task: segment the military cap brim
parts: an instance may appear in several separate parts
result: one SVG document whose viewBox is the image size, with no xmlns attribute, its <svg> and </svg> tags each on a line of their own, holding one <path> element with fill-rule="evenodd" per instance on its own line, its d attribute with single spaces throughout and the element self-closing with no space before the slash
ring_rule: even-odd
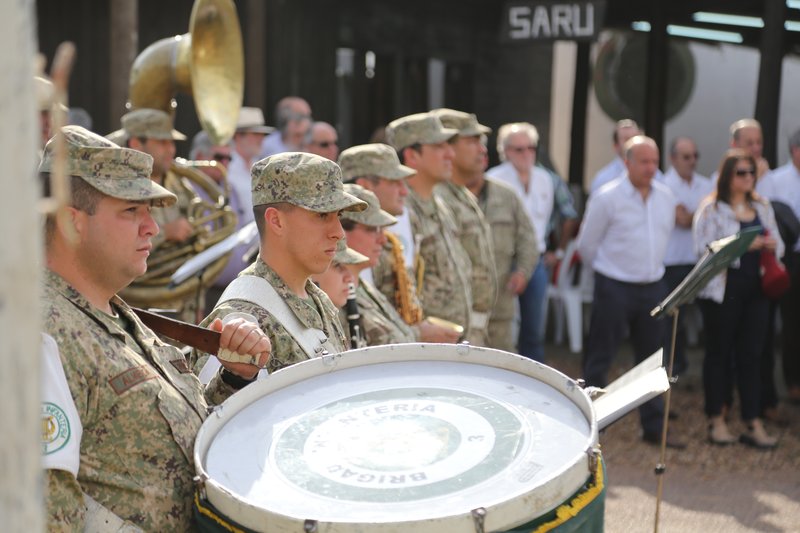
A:
<svg viewBox="0 0 800 533">
<path fill-rule="evenodd" d="M 359 212 L 367 209 L 368 205 L 367 203 L 352 195 L 343 191 L 339 191 L 332 196 L 334 197 L 321 198 L 317 201 L 311 200 L 292 202 L 301 207 L 314 212 L 323 213 L 342 211 L 350 211 Z"/>
</svg>

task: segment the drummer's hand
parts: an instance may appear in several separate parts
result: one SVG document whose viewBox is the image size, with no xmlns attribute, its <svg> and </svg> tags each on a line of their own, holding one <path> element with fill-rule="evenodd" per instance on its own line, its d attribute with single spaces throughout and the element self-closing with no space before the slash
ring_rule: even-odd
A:
<svg viewBox="0 0 800 533">
<path fill-rule="evenodd" d="M 424 342 L 439 343 L 457 343 L 461 334 L 449 328 L 433 324 L 426 319 L 419 323 L 420 335 L 420 341 Z"/>
<path fill-rule="evenodd" d="M 221 365 L 232 373 L 249 380 L 254 378 L 260 369 L 265 368 L 270 358 L 271 346 L 269 338 L 255 323 L 241 318 L 234 318 L 224 324 L 218 317 L 210 324 L 209 328 L 215 331 L 221 332 L 220 349 L 227 349 L 242 355 L 251 355 L 258 358 L 258 364 L 236 363 L 220 360 Z"/>
</svg>

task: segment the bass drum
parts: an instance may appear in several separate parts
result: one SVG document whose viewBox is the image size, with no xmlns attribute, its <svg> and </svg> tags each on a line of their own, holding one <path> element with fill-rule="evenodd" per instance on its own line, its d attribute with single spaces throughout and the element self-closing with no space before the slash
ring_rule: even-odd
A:
<svg viewBox="0 0 800 533">
<path fill-rule="evenodd" d="M 361 533 L 409 532 L 420 533 L 502 531 L 603 531 L 604 480 L 598 446 L 598 434 L 591 399 L 575 381 L 551 368 L 511 353 L 462 345 L 407 344 L 372 347 L 314 359 L 288 367 L 250 385 L 226 401 L 208 417 L 197 436 L 194 455 L 197 472 L 196 514 L 202 531 L 223 531 Z"/>
</svg>

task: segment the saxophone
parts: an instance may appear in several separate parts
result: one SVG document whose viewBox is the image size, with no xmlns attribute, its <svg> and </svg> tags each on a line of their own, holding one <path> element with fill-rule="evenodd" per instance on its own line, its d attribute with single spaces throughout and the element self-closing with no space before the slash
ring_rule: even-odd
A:
<svg viewBox="0 0 800 533">
<path fill-rule="evenodd" d="M 398 237 L 389 231 L 383 231 L 392 248 L 393 268 L 396 280 L 395 299 L 395 304 L 398 311 L 405 322 L 410 325 L 415 325 L 423 320 L 423 310 L 416 302 L 414 292 L 409 275 L 405 267 L 405 263 L 403 255 L 403 246 Z M 417 264 L 417 272 L 421 272 L 423 268 L 422 264 Z M 421 258 L 416 262 L 421 263 Z"/>
<path fill-rule="evenodd" d="M 409 275 L 406 269 L 403 254 L 403 245 L 397 236 L 388 231 L 383 231 L 392 248 L 393 270 L 396 279 L 395 300 L 396 307 L 402 319 L 409 325 L 415 325 L 425 320 L 439 327 L 450 329 L 461 335 L 465 332 L 463 326 L 437 317 L 430 316 L 424 317 L 423 309 L 417 304 L 417 299 L 413 296 L 418 296 L 422 286 L 424 275 L 424 260 L 418 253 L 415 259 L 415 269 L 417 280 L 417 288 L 415 292 L 412 286 Z"/>
</svg>

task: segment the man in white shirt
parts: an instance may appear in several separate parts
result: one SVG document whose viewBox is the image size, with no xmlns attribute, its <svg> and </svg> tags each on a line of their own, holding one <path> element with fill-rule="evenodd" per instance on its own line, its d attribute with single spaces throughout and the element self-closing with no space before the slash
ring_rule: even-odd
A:
<svg viewBox="0 0 800 533">
<path fill-rule="evenodd" d="M 625 145 L 626 174 L 599 190 L 588 206 L 578 239 L 578 248 L 584 262 L 591 265 L 596 275 L 589 336 L 584 357 L 584 377 L 588 385 L 604 387 L 607 383 L 609 369 L 627 327 L 630 332 L 636 363 L 640 362 L 660 348 L 665 323 L 650 316 L 650 312 L 666 294 L 663 263 L 668 241 L 675 223 L 676 200 L 666 186 L 654 180 L 659 161 L 659 151 L 655 142 L 646 136 L 634 136 Z M 639 407 L 645 442 L 660 444 L 664 401 L 659 397 Z M 683 448 L 685 444 L 668 435 L 667 447 Z"/>
<path fill-rule="evenodd" d="M 545 169 L 535 166 L 539 135 L 535 127 L 527 122 L 502 125 L 498 132 L 498 152 L 504 161 L 501 165 L 488 169 L 486 175 L 513 188 L 523 203 L 534 229 L 540 256 L 544 256 L 547 244 L 547 228 L 555 203 L 555 192 L 551 176 Z M 518 342 L 518 350 L 520 354 L 540 362 L 544 362 L 544 317 L 548 279 L 545 261 L 539 261 L 524 291 L 519 295 L 520 315 L 520 328 Z"/>
<path fill-rule="evenodd" d="M 275 110 L 275 120 L 278 128 L 263 139 L 259 159 L 279 153 L 291 151 L 300 151 L 303 139 L 311 125 L 312 113 L 309 103 L 303 98 L 296 96 L 287 96 L 278 101 Z"/>
<path fill-rule="evenodd" d="M 338 135 L 336 130 L 331 124 L 321 121 L 317 121 L 312 123 L 308 131 L 304 137 L 301 149 L 303 151 L 319 155 L 335 162 L 339 156 Z"/>
<path fill-rule="evenodd" d="M 613 143 L 613 148 L 616 155 L 608 164 L 596 173 L 590 185 L 590 195 L 592 195 L 603 185 L 615 179 L 620 177 L 626 172 L 626 168 L 624 160 L 624 147 L 629 139 L 637 135 L 643 135 L 643 132 L 635 121 L 628 119 L 624 119 L 617 122 L 612 135 Z M 663 181 L 664 176 L 658 168 L 654 177 L 658 181 Z"/>
<path fill-rule="evenodd" d="M 641 130 L 635 121 L 628 119 L 624 119 L 617 122 L 613 131 L 612 137 L 613 141 L 613 149 L 616 155 L 610 162 L 596 173 L 590 185 L 590 194 L 592 194 L 604 184 L 624 174 L 626 171 L 624 160 L 624 147 L 628 140 L 634 136 L 643 134 Z"/>
<path fill-rule="evenodd" d="M 800 239 L 790 251 L 788 245 L 786 254 L 783 260 L 791 274 L 791 285 L 789 290 L 780 301 L 783 327 L 783 346 L 782 350 L 784 377 L 787 387 L 787 397 L 791 403 L 800 403 L 800 332 L 797 327 L 800 322 Z M 800 128 L 789 137 L 790 161 L 786 164 L 765 175 L 757 184 L 757 192 L 770 200 L 787 204 L 798 218 L 800 218 Z"/>
<path fill-rule="evenodd" d="M 757 120 L 748 118 L 738 120 L 732 124 L 729 129 L 730 135 L 730 148 L 739 148 L 744 150 L 755 159 L 757 166 L 757 182 L 770 171 L 769 163 L 763 156 L 763 134 L 761 126 Z M 716 169 L 710 176 L 711 181 L 716 184 L 718 177 L 718 172 Z"/>
<path fill-rule="evenodd" d="M 696 168 L 699 154 L 695 142 L 687 137 L 677 137 L 672 142 L 670 149 L 670 159 L 672 166 L 665 175 L 664 183 L 671 190 L 677 201 L 675 216 L 675 226 L 668 242 L 664 260 L 665 268 L 665 279 L 668 291 L 674 290 L 693 268 L 698 258 L 694 250 L 692 234 L 692 222 L 694 213 L 701 201 L 714 189 L 713 184 L 708 178 L 697 173 Z M 685 352 L 686 335 L 681 313 L 676 334 L 675 356 L 672 375 L 678 376 L 686 371 L 688 364 Z M 671 340 L 671 329 L 666 327 L 665 338 L 665 354 L 669 352 Z"/>
</svg>

